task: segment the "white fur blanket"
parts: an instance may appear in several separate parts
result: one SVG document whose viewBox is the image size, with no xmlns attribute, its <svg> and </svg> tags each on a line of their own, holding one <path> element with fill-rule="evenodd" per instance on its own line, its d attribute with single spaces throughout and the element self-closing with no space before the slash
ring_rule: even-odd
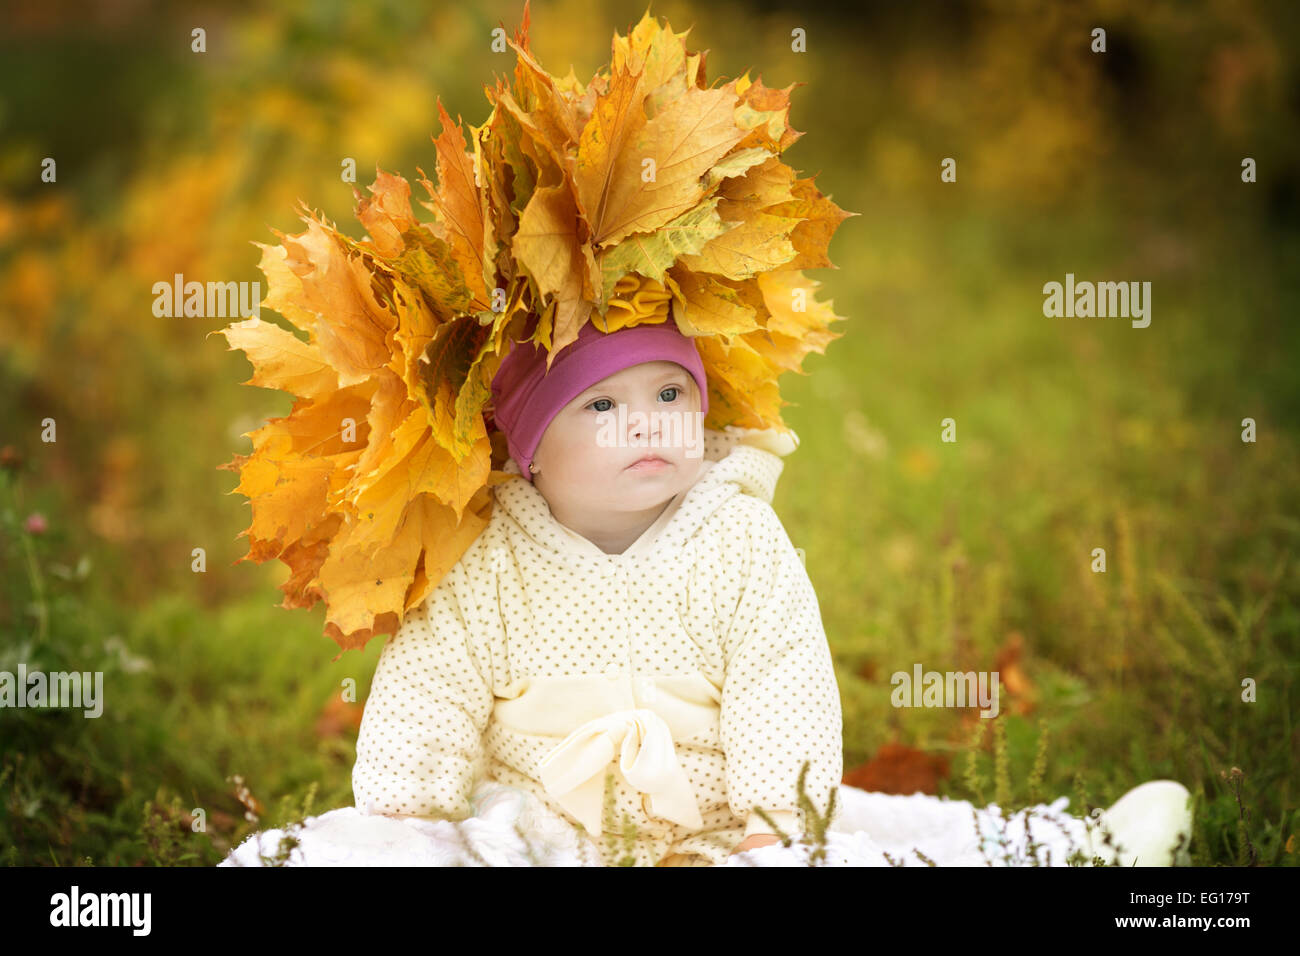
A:
<svg viewBox="0 0 1300 956">
<path fill-rule="evenodd" d="M 1096 819 L 1081 819 L 1066 812 L 1067 797 L 1009 814 L 1005 820 L 995 803 L 979 810 L 968 802 L 917 794 L 906 796 L 879 794 L 840 784 L 836 819 L 827 835 L 824 857 L 811 862 L 811 841 L 766 846 L 729 857 L 723 866 L 925 866 L 998 866 L 1067 865 L 1070 855 L 1081 849 L 1089 866 L 1095 854 L 1110 864 L 1160 866 L 1186 862 L 1186 847 L 1174 856 L 1179 831 L 1191 838 L 1186 788 L 1172 781 L 1152 781 L 1134 789 Z M 279 865 L 318 866 L 601 866 L 595 845 L 530 795 L 513 787 L 482 781 L 471 798 L 476 814 L 460 823 L 366 814 L 353 807 L 340 808 L 307 819 L 293 829 L 298 842 Z M 271 866 L 285 831 L 274 829 L 252 835 L 218 866 Z M 1101 837 L 1104 825 L 1120 848 L 1118 858 Z M 516 831 L 516 824 L 529 837 L 526 844 Z M 1030 840 L 1039 845 L 1030 853 Z"/>
</svg>

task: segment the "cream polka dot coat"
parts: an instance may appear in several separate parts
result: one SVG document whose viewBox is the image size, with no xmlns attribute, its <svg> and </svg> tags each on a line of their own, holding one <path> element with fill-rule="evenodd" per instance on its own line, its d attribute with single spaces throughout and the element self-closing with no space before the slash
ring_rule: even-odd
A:
<svg viewBox="0 0 1300 956">
<path fill-rule="evenodd" d="M 798 437 L 735 429 L 707 431 L 701 475 L 624 554 L 608 554 L 554 519 L 542 494 L 508 462 L 515 478 L 495 487 L 491 522 L 423 604 L 414 609 L 382 650 L 364 712 L 352 780 L 356 806 L 365 812 L 462 820 L 472 815 L 471 791 L 484 778 L 526 789 L 562 819 L 592 835 L 610 865 L 628 853 L 619 836 L 626 816 L 638 830 L 632 853 L 637 865 L 721 863 L 747 834 L 773 832 L 753 810 L 762 807 L 788 834 L 804 826 L 795 786 L 802 763 L 811 762 L 804 791 L 823 811 L 842 774 L 842 707 L 816 595 L 796 549 L 771 506 L 776 482 Z"/>
</svg>

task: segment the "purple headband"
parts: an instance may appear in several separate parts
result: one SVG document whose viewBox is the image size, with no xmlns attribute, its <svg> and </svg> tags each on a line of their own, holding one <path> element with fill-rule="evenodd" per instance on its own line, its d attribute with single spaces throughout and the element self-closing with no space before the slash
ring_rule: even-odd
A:
<svg viewBox="0 0 1300 956">
<path fill-rule="evenodd" d="M 660 360 L 678 363 L 690 373 L 700 389 L 702 414 L 708 414 L 708 380 L 694 339 L 682 334 L 671 319 L 661 323 L 645 323 L 606 334 L 589 322 L 583 326 L 577 339 L 564 348 L 546 371 L 546 351 L 530 342 L 517 343 L 502 362 L 492 382 L 495 424 L 506 435 L 509 451 L 527 481 L 532 481 L 530 466 L 534 453 L 551 421 L 567 404 L 592 385 L 631 366 Z"/>
</svg>

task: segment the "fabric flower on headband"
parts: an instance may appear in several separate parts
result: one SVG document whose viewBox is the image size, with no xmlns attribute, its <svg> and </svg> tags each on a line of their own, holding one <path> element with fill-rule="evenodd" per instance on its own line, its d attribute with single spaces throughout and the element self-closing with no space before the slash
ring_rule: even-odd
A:
<svg viewBox="0 0 1300 956">
<path fill-rule="evenodd" d="M 415 218 L 407 179 L 379 170 L 366 198 L 353 187 L 365 239 L 354 240 L 299 203 L 306 230 L 259 247 L 269 290 L 264 303 L 306 334 L 307 341 L 270 322 L 239 322 L 219 331 L 255 368 L 249 384 L 295 395 L 291 413 L 249 433 L 255 450 L 219 467 L 240 473 L 236 492 L 251 499 L 248 561 L 279 559 L 290 567 L 282 608 L 328 607 L 324 632 L 346 651 L 397 631 L 405 614 L 421 603 L 487 525 L 492 509 L 491 486 L 507 480 L 505 440 L 491 419 L 490 385 L 503 357 L 526 334 L 553 359 L 589 322 L 604 333 L 643 323 L 672 321 L 697 343 L 710 386 L 706 428 L 787 429 L 777 379 L 842 335 L 828 330 L 837 317 L 801 269 L 831 267 L 826 247 L 846 213 L 780 158 L 802 134 L 788 124 L 791 89 L 771 89 L 745 75 L 718 87 L 705 85 L 705 53 L 688 53 L 683 38 L 646 14 L 627 36 L 614 34 L 611 63 L 584 86 L 572 73 L 560 79 L 543 70 L 529 50 L 527 3 L 520 30 L 509 44 L 517 56 L 512 84 L 484 88 L 493 110 L 467 140 L 439 102 L 442 133 L 435 139 L 437 186 L 419 170 L 432 222 Z"/>
</svg>

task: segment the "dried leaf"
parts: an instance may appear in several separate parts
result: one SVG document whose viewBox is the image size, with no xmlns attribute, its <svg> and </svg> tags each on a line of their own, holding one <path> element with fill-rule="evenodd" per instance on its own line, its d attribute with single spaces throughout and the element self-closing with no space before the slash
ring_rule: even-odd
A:
<svg viewBox="0 0 1300 956">
<path fill-rule="evenodd" d="M 364 708 L 361 704 L 345 701 L 341 694 L 332 694 L 318 716 L 314 729 L 317 737 L 323 739 L 359 734 Z"/>
<path fill-rule="evenodd" d="M 1024 637 L 1019 631 L 1009 632 L 1007 639 L 996 654 L 994 668 L 998 674 L 1000 687 L 1012 698 L 1012 711 L 1020 715 L 1026 715 L 1033 712 L 1037 704 L 1038 690 L 1023 668 L 1022 659 L 1024 652 Z"/>
<path fill-rule="evenodd" d="M 938 782 L 949 777 L 949 759 L 944 755 L 931 755 L 899 743 L 885 743 L 870 761 L 846 772 L 843 779 L 844 783 L 867 791 L 890 794 L 909 795 L 914 793 L 937 794 Z"/>
</svg>

